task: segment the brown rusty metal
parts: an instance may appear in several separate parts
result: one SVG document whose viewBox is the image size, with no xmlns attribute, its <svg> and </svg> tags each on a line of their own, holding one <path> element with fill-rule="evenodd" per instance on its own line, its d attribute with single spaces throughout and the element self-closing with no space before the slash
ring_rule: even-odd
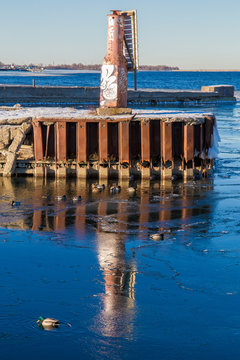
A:
<svg viewBox="0 0 240 360">
<path fill-rule="evenodd" d="M 195 150 L 194 141 L 194 126 L 192 125 L 185 125 L 184 128 L 184 158 L 186 162 L 187 162 L 194 159 L 194 148 Z"/>
<path fill-rule="evenodd" d="M 119 160 L 120 164 L 125 162 L 128 163 L 129 163 L 130 159 L 129 148 L 129 122 L 119 122 Z"/>
<path fill-rule="evenodd" d="M 150 165 L 150 156 L 150 121 L 142 121 L 141 124 L 141 159 L 142 163 L 145 162 L 149 162 Z"/>
<path fill-rule="evenodd" d="M 66 129 L 66 122 L 62 121 L 64 122 L 59 122 L 55 124 L 56 132 L 56 155 L 57 161 L 66 161 L 67 157 L 67 148 Z"/>
<path fill-rule="evenodd" d="M 99 159 L 100 163 L 109 161 L 108 160 L 108 126 L 107 122 L 103 120 L 104 121 L 99 122 Z"/>
<path fill-rule="evenodd" d="M 173 144 L 172 133 L 172 123 L 162 122 L 161 123 L 161 156 L 163 160 L 163 162 L 172 161 L 173 159 L 173 147 L 172 142 Z"/>
<path fill-rule="evenodd" d="M 33 123 L 34 144 L 34 147 L 35 161 L 43 160 L 43 144 L 42 129 L 42 125 L 40 122 L 36 121 L 34 122 Z"/>
<path fill-rule="evenodd" d="M 47 127 L 46 140 L 45 152 L 45 156 L 44 156 L 46 160 L 47 156 L 48 150 L 49 136 L 50 126 L 48 123 Z"/>
<path fill-rule="evenodd" d="M 87 134 L 86 121 L 79 121 L 77 124 L 76 130 L 77 134 L 77 162 L 81 162 L 86 163 L 87 161 Z"/>
<path fill-rule="evenodd" d="M 101 72 L 100 99 L 100 107 L 112 107 L 127 108 L 127 62 L 125 57 L 123 54 L 124 28 L 124 16 L 115 10 L 112 15 L 108 15 L 108 30 L 107 49 L 107 53 L 104 59 Z"/>
</svg>

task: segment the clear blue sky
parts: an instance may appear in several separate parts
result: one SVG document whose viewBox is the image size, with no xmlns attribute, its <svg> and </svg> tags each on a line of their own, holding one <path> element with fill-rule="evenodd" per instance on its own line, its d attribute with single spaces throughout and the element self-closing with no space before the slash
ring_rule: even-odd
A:
<svg viewBox="0 0 240 360">
<path fill-rule="evenodd" d="M 0 10 L 0 61 L 7 63 L 13 62 L 20 64 L 27 63 L 50 64 L 81 62 L 86 64 L 101 63 L 106 51 L 106 45 L 107 15 L 111 9 L 117 9 L 124 10 L 137 9 L 138 13 L 139 47 L 140 64 L 157 64 L 176 65 L 183 69 L 240 69 L 240 48 L 239 44 L 240 32 L 240 2 L 236 0 L 181 0 L 140 0 L 136 1 L 94 0 L 89 1 L 83 0 L 2 0 Z"/>
</svg>

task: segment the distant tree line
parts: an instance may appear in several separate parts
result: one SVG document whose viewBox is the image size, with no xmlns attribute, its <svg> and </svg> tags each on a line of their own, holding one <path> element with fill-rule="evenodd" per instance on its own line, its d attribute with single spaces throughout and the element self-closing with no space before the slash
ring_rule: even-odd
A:
<svg viewBox="0 0 240 360">
<path fill-rule="evenodd" d="M 87 65 L 85 65 L 81 63 L 77 64 L 75 63 L 71 65 L 64 64 L 58 65 L 49 65 L 44 67 L 47 69 L 60 69 L 79 70 L 101 70 L 101 64 Z M 146 71 L 153 70 L 158 71 L 175 70 L 179 70 L 179 67 L 173 67 L 165 65 L 140 65 L 139 68 L 139 70 L 148 70 Z"/>
<path fill-rule="evenodd" d="M 37 65 L 31 64 L 27 65 L 23 65 L 22 67 L 29 68 L 36 68 L 34 69 L 42 68 L 54 70 L 60 69 L 65 70 L 101 70 L 101 64 L 85 65 L 81 63 L 74 63 L 70 65 L 69 64 L 49 65 L 44 66 L 43 64 Z M 175 67 L 164 65 L 140 65 L 138 70 L 153 71 L 166 71 L 179 70 L 179 67 L 175 66 Z M 4 64 L 4 63 L 0 61 L 0 67 L 9 67 L 12 65 Z"/>
</svg>

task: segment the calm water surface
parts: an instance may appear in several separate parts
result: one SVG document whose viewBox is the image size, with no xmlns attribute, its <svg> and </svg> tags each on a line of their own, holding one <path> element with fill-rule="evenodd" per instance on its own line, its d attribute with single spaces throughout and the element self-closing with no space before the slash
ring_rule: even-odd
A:
<svg viewBox="0 0 240 360">
<path fill-rule="evenodd" d="M 59 359 L 215 359 L 237 358 L 240 354 L 240 282 L 240 180 L 240 103 L 233 104 L 194 108 L 195 111 L 211 111 L 216 114 L 221 137 L 220 150 L 213 178 L 204 180 L 184 182 L 147 183 L 133 182 L 137 189 L 136 195 L 131 197 L 127 191 L 128 184 L 123 182 L 121 194 L 111 195 L 108 190 L 112 183 L 106 183 L 106 189 L 101 193 L 93 194 L 90 185 L 76 180 L 60 181 L 25 178 L 0 179 L 0 341 L 0 359 L 45 359 L 55 357 Z M 40 315 L 55 317 L 63 322 L 58 329 L 47 331 L 38 328 L 36 321 Z M 164 241 L 157 242 L 150 239 L 150 235 L 158 231 L 164 232 Z M 72 203 L 72 197 L 81 194 L 82 202 Z M 55 196 L 65 194 L 67 201 L 56 201 Z M 20 201 L 20 206 L 14 208 L 10 204 L 12 199 Z"/>
</svg>

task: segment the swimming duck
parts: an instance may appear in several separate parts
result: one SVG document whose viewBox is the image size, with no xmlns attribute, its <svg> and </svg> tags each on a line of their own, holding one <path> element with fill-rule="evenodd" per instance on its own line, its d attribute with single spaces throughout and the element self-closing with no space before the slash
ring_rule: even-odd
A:
<svg viewBox="0 0 240 360">
<path fill-rule="evenodd" d="M 11 205 L 12 207 L 19 206 L 20 206 L 20 202 L 18 201 L 16 201 L 12 200 Z"/>
<path fill-rule="evenodd" d="M 164 234 L 163 233 L 159 234 L 160 233 L 154 233 L 156 234 L 152 234 L 151 233 L 150 238 L 155 241 L 164 240 Z"/>
<path fill-rule="evenodd" d="M 103 184 L 101 185 L 97 185 L 96 187 L 101 191 L 105 189 L 105 185 Z"/>
<path fill-rule="evenodd" d="M 49 195 L 44 195 L 43 194 L 42 199 L 49 200 L 51 199 L 51 196 Z"/>
<path fill-rule="evenodd" d="M 66 195 L 59 195 L 54 198 L 58 201 L 65 201 L 66 199 Z"/>
<path fill-rule="evenodd" d="M 38 326 L 41 326 L 45 328 L 56 328 L 60 325 L 59 320 L 52 318 L 45 318 L 41 316 L 40 316 L 38 320 L 37 321 Z"/>
<path fill-rule="evenodd" d="M 72 199 L 73 202 L 76 202 L 81 201 L 81 196 L 74 196 Z"/>
<path fill-rule="evenodd" d="M 119 193 L 121 190 L 121 186 L 115 186 L 117 187 L 113 186 L 111 188 L 110 186 L 110 191 L 112 194 Z"/>
<path fill-rule="evenodd" d="M 130 193 L 128 194 L 135 194 L 136 193 L 136 189 L 134 187 L 130 187 L 126 190 Z"/>
</svg>

